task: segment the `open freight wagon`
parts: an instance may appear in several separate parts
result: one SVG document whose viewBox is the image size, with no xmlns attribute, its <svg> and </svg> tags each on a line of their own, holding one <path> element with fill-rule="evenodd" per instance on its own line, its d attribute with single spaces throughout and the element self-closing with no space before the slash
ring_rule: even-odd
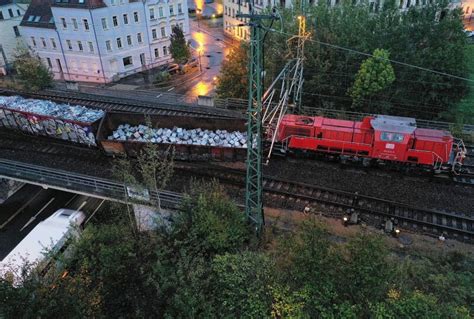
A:
<svg viewBox="0 0 474 319">
<path fill-rule="evenodd" d="M 170 129 L 176 127 L 188 130 L 197 129 L 213 131 L 220 130 L 246 132 L 245 119 L 227 119 L 188 117 L 177 116 L 151 115 L 146 116 L 142 114 L 118 112 L 107 112 L 100 124 L 97 134 L 96 139 L 107 155 L 115 156 L 118 155 L 125 155 L 135 157 L 146 144 L 148 142 L 133 140 L 126 140 L 113 138 L 114 134 L 119 127 L 127 124 L 131 126 L 145 125 L 148 118 L 153 128 Z M 175 159 L 182 160 L 194 160 L 241 161 L 245 160 L 247 151 L 245 147 L 228 147 L 222 146 L 170 143 L 163 143 L 155 142 L 161 151 L 166 151 L 172 144 L 175 152 Z"/>
<path fill-rule="evenodd" d="M 100 122 L 100 118 L 95 121 L 88 122 L 63 119 L 55 116 L 45 115 L 12 109 L 0 104 L 0 126 L 9 129 L 19 130 L 29 134 L 56 138 L 76 143 L 85 144 L 91 146 L 96 146 L 95 133 Z"/>
</svg>

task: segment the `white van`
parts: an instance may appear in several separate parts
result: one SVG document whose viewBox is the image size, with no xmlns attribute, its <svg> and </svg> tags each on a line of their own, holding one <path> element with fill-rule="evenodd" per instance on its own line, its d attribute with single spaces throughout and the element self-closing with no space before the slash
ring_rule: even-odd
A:
<svg viewBox="0 0 474 319">
<path fill-rule="evenodd" d="M 12 278 L 14 285 L 19 285 L 19 280 L 23 277 L 21 273 L 25 264 L 41 270 L 48 265 L 49 259 L 45 258 L 47 253 L 57 253 L 64 245 L 69 237 L 79 235 L 78 231 L 85 219 L 85 214 L 81 211 L 65 209 L 60 209 L 52 215 L 40 223 L 0 262 L 0 277 Z"/>
</svg>

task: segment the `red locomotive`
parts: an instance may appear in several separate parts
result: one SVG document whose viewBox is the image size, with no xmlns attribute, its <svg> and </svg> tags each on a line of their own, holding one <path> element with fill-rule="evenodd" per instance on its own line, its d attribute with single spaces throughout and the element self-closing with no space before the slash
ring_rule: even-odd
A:
<svg viewBox="0 0 474 319">
<path fill-rule="evenodd" d="M 361 122 L 333 119 L 322 117 L 312 117 L 288 114 L 283 117 L 276 131 L 275 142 L 281 152 L 330 154 L 338 156 L 343 160 L 361 160 L 364 165 L 369 165 L 374 162 L 385 163 L 401 163 L 413 166 L 427 167 L 436 172 L 447 171 L 457 172 L 461 165 L 466 153 L 465 147 L 461 140 L 455 139 L 449 132 L 440 130 L 419 128 L 416 127 L 416 120 L 412 118 L 379 115 L 365 117 Z"/>
</svg>

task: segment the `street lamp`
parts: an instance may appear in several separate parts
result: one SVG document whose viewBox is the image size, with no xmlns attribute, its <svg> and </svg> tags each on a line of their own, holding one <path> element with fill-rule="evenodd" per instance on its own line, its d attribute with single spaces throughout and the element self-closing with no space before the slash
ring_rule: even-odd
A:
<svg viewBox="0 0 474 319">
<path fill-rule="evenodd" d="M 202 73 L 202 70 L 201 57 L 203 51 L 203 47 L 201 46 L 200 46 L 197 51 L 198 51 L 199 63 L 200 72 Z"/>
<path fill-rule="evenodd" d="M 197 17 L 198 25 L 198 29 L 200 29 L 200 16 L 202 12 L 202 9 L 198 8 L 196 9 Z"/>
</svg>

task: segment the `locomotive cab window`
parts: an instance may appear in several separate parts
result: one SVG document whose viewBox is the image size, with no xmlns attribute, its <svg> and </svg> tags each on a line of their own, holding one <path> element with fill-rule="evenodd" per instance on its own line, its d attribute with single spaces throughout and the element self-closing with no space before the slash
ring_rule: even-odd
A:
<svg viewBox="0 0 474 319">
<path fill-rule="evenodd" d="M 383 141 L 394 142 L 402 142 L 404 138 L 404 136 L 403 134 L 387 132 L 382 132 L 381 135 L 380 139 Z"/>
</svg>

